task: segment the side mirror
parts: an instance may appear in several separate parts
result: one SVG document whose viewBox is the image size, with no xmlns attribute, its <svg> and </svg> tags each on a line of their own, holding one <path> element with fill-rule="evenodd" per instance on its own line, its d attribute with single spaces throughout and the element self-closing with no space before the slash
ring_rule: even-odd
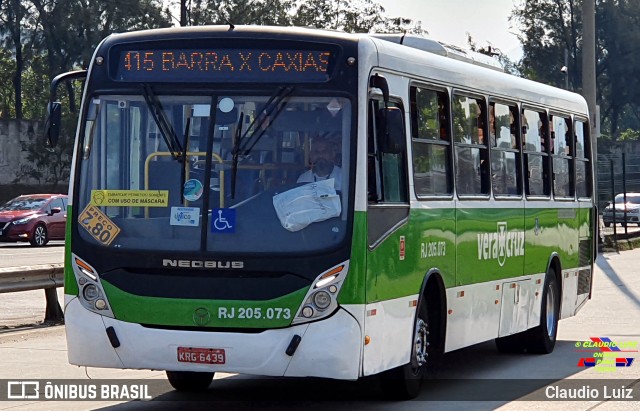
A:
<svg viewBox="0 0 640 411">
<path fill-rule="evenodd" d="M 405 146 L 405 136 L 403 116 L 402 111 L 397 107 L 390 107 L 386 108 L 380 109 L 378 118 L 379 120 L 378 131 L 382 136 L 381 140 L 382 144 L 381 148 L 383 152 L 393 154 L 400 154 L 404 152 Z"/>
<path fill-rule="evenodd" d="M 51 208 L 51 215 L 53 215 L 57 213 L 60 213 L 62 211 L 60 207 L 53 207 L 55 208 Z"/>
<path fill-rule="evenodd" d="M 385 104 L 389 102 L 389 87 L 387 81 L 385 77 L 378 74 L 376 74 L 370 78 L 370 87 L 380 89 L 382 93 Z"/>
<path fill-rule="evenodd" d="M 57 144 L 59 138 L 61 119 L 61 103 L 56 101 L 49 103 L 48 108 L 48 113 L 45 123 L 46 147 L 50 148 L 54 148 Z"/>
</svg>

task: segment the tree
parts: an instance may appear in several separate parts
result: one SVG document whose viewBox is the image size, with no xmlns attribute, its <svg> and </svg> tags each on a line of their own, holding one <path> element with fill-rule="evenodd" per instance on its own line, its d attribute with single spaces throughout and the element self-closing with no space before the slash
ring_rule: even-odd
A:
<svg viewBox="0 0 640 411">
<path fill-rule="evenodd" d="M 0 0 L 0 18 L 5 24 L 0 27 L 6 39 L 10 39 L 16 51 L 11 56 L 4 48 L 0 50 L 0 78 L 6 78 L 7 61 L 16 61 L 16 73 L 20 73 L 20 82 L 14 81 L 15 97 L 9 97 L 4 86 L 0 84 L 0 117 L 14 114 L 21 118 L 23 104 L 16 99 L 24 97 L 25 117 L 44 120 L 50 81 L 57 74 L 89 65 L 95 48 L 103 38 L 114 32 L 171 26 L 169 16 L 165 13 L 159 0 L 114 0 L 107 2 L 92 0 Z M 16 183 L 28 177 L 53 186 L 66 184 L 69 174 L 76 120 L 76 114 L 66 109 L 62 126 L 60 144 L 51 152 L 43 150 L 39 139 L 33 138 L 22 147 L 29 162 L 16 171 Z M 58 93 L 64 105 L 74 111 L 81 94 L 81 86 L 69 83 Z M 20 30 L 12 30 L 19 21 Z M 15 10 L 20 10 L 20 14 L 16 14 Z M 28 53 L 19 53 L 27 49 Z"/>
<path fill-rule="evenodd" d="M 596 43 L 597 63 L 596 70 L 598 95 L 597 102 L 600 106 L 601 116 L 601 130 L 615 139 L 623 129 L 640 129 L 640 54 L 636 46 L 640 41 L 640 3 L 636 0 L 601 0 L 596 3 Z M 559 70 L 564 63 L 564 49 L 568 50 L 569 63 L 568 70 L 570 89 L 579 92 L 582 81 L 581 65 L 582 53 L 582 37 L 581 0 L 526 0 L 512 11 L 511 19 L 517 22 L 522 34 L 518 37 L 522 43 L 524 55 L 519 67 L 524 76 L 539 81 L 564 88 L 564 74 Z"/>
<path fill-rule="evenodd" d="M 291 24 L 290 13 L 293 4 L 293 0 L 272 0 L 268 1 L 254 0 L 214 0 L 210 1 L 202 0 L 192 0 L 190 9 L 188 11 L 188 24 L 193 25 L 220 24 L 249 25 L 247 24 L 268 25 L 278 25 L 285 26 Z"/>
<path fill-rule="evenodd" d="M 103 38 L 112 33 L 132 30 L 163 27 L 170 27 L 170 19 L 163 12 L 161 3 L 157 0 L 113 0 L 106 2 L 95 0 L 30 0 L 34 7 L 37 20 L 40 45 L 46 52 L 50 80 L 59 73 L 68 71 L 78 67 L 88 67 L 94 49 Z M 75 108 L 74 94 L 68 87 L 71 109 Z M 59 24 L 62 20 L 66 24 Z"/>
<path fill-rule="evenodd" d="M 14 88 L 14 105 L 15 117 L 19 119 L 23 118 L 22 107 L 22 75 L 25 65 L 23 54 L 22 32 L 23 22 L 29 13 L 27 9 L 20 0 L 0 0 L 0 20 L 3 24 L 0 27 L 0 35 L 6 35 L 5 42 L 9 44 L 14 51 L 15 63 L 15 69 L 12 77 L 12 81 Z"/>
<path fill-rule="evenodd" d="M 231 24 L 288 26 L 293 25 L 338 30 L 349 32 L 368 32 L 373 31 L 425 33 L 421 26 L 420 22 L 414 23 L 411 19 L 399 17 L 389 18 L 384 15 L 384 8 L 373 0 L 266 0 L 192 0 L 191 6 L 187 11 L 189 25 L 218 24 Z"/>
<path fill-rule="evenodd" d="M 597 69 L 598 77 L 598 87 L 601 92 L 600 106 L 604 118 L 603 125 L 609 129 L 612 135 L 617 136 L 620 130 L 631 128 L 640 130 L 640 115 L 639 111 L 640 103 L 640 56 L 636 46 L 640 40 L 640 4 L 635 1 L 613 1 L 609 0 L 600 3 L 596 16 L 596 26 L 599 27 L 598 33 L 600 53 Z"/>
<path fill-rule="evenodd" d="M 7 49 L 0 48 L 0 119 L 14 117 L 15 97 L 14 87 L 10 81 L 5 81 L 3 80 L 12 78 L 15 69 L 13 57 Z"/>
<path fill-rule="evenodd" d="M 564 63 L 564 51 L 567 50 L 569 62 L 568 67 L 570 89 L 577 90 L 581 82 L 581 72 L 580 68 L 581 56 L 578 42 L 581 38 L 581 6 L 581 0 L 525 0 L 521 6 L 513 10 L 510 20 L 515 20 L 519 25 L 521 33 L 518 37 L 523 47 L 523 57 L 520 63 L 520 69 L 524 76 L 559 87 L 564 87 L 565 81 L 564 75 L 560 70 Z"/>
</svg>

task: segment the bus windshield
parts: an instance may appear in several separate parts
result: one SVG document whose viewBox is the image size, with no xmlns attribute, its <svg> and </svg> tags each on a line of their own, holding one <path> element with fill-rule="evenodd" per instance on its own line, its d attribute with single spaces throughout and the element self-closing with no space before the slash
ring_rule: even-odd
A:
<svg viewBox="0 0 640 411">
<path fill-rule="evenodd" d="M 81 163 L 78 202 L 78 230 L 82 239 L 105 246 L 129 249 L 247 253 L 300 253 L 337 247 L 345 237 L 347 227 L 349 179 L 347 174 L 351 136 L 351 104 L 347 98 L 336 96 L 300 96 L 291 88 L 251 95 L 206 95 L 164 94 L 146 87 L 137 95 L 94 95 L 88 102 L 78 158 Z"/>
</svg>

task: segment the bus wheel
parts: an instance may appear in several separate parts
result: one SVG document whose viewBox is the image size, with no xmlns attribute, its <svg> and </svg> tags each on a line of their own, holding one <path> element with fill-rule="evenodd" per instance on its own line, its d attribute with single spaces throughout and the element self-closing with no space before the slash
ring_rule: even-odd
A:
<svg viewBox="0 0 640 411">
<path fill-rule="evenodd" d="M 526 332 L 528 341 L 527 348 L 529 352 L 540 354 L 548 354 L 552 352 L 555 346 L 558 326 L 560 295 L 554 269 L 551 267 L 546 275 L 542 297 L 541 318 L 540 325 Z"/>
<path fill-rule="evenodd" d="M 202 391 L 207 389 L 213 380 L 214 373 L 200 372 L 169 371 L 168 371 L 165 371 L 170 384 L 175 390 L 182 391 Z"/>
<path fill-rule="evenodd" d="M 421 301 L 418 308 L 413 334 L 410 362 L 404 365 L 385 372 L 381 375 L 382 378 L 383 390 L 389 398 L 400 400 L 406 400 L 416 398 L 420 392 L 421 382 L 426 372 L 428 358 L 433 349 L 434 345 L 429 331 L 427 305 L 424 301 Z"/>
</svg>

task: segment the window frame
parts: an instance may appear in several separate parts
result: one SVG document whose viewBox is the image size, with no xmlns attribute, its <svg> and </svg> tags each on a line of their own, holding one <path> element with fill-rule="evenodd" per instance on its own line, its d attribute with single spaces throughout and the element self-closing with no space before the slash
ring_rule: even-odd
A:
<svg viewBox="0 0 640 411">
<path fill-rule="evenodd" d="M 552 158 L 550 152 L 549 121 L 549 115 L 548 110 L 541 106 L 524 103 L 521 105 L 519 113 L 520 117 L 520 132 L 522 151 L 523 177 L 523 191 L 524 197 L 528 200 L 548 200 L 552 198 L 552 191 L 553 191 L 551 178 L 552 168 Z M 541 151 L 531 151 L 526 149 L 526 142 L 525 133 L 521 132 L 524 126 L 525 111 L 529 111 L 544 115 L 543 128 L 544 126 L 544 134 L 541 141 Z M 542 175 L 543 191 L 546 186 L 548 192 L 541 194 L 527 194 L 527 188 L 529 179 L 528 156 L 530 155 L 539 156 L 542 160 Z"/>
<path fill-rule="evenodd" d="M 410 157 L 407 149 L 407 156 L 411 163 L 410 167 L 412 175 L 411 180 L 413 189 L 413 193 L 418 200 L 440 200 L 453 199 L 455 191 L 453 152 L 454 147 L 451 123 L 452 116 L 451 105 L 451 96 L 447 87 L 416 81 L 409 82 L 409 109 L 410 133 L 409 137 L 410 147 Z M 445 147 L 447 163 L 445 167 L 447 182 L 448 193 L 420 194 L 416 189 L 415 155 L 414 144 L 424 144 Z M 420 89 L 440 94 L 442 94 L 445 100 L 445 109 L 444 111 L 445 119 L 444 123 L 439 123 L 440 127 L 444 126 L 446 132 L 448 136 L 448 140 L 436 139 L 424 139 L 417 137 L 418 131 L 417 100 L 415 100 L 417 89 Z"/>
<path fill-rule="evenodd" d="M 577 147 L 574 147 L 575 151 L 574 162 L 576 163 L 575 170 L 575 197 L 580 201 L 591 201 L 594 196 L 594 191 L 593 176 L 591 171 L 593 162 L 593 150 L 591 136 L 590 124 L 589 119 L 578 115 L 574 115 L 573 122 L 573 133 L 576 138 L 574 140 L 574 146 L 577 142 L 576 125 L 578 122 L 583 123 L 584 149 L 583 148 L 584 157 L 578 157 L 577 152 Z M 584 197 L 579 196 L 578 192 L 577 177 L 577 170 L 578 172 L 577 163 L 581 162 L 585 163 L 586 175 L 585 174 L 588 195 Z"/>
<path fill-rule="evenodd" d="M 496 130 L 495 145 L 490 144 L 489 151 L 490 165 L 491 171 L 490 175 L 491 193 L 496 200 L 522 200 L 524 192 L 523 167 L 523 154 L 521 132 L 521 109 L 518 102 L 496 97 L 489 97 L 488 109 L 491 110 L 491 105 L 499 104 L 508 107 L 511 114 L 514 114 L 515 132 L 515 148 L 512 147 L 508 149 L 504 148 L 500 148 L 497 144 L 498 138 L 497 134 L 498 130 Z M 494 189 L 493 156 L 494 151 L 505 152 L 511 152 L 516 154 L 516 162 L 515 169 L 517 174 L 516 177 L 517 194 L 505 194 L 501 193 L 497 194 Z M 489 130 L 489 143 L 491 143 L 491 130 Z M 490 126 L 490 117 L 488 123 Z M 490 115 L 490 110 L 488 114 Z"/>
<path fill-rule="evenodd" d="M 484 138 L 484 144 L 468 143 L 455 141 L 454 134 L 454 103 L 457 96 L 462 96 L 468 98 L 474 99 L 481 102 L 481 110 L 484 109 L 482 117 L 483 123 L 483 135 L 488 137 L 488 118 L 489 120 L 487 97 L 482 94 L 464 89 L 459 88 L 455 88 L 451 90 L 450 101 L 450 108 L 451 114 L 450 118 L 451 128 L 451 136 L 453 148 L 453 172 L 454 191 L 459 199 L 472 200 L 487 200 L 491 198 L 491 171 L 490 148 L 488 142 L 489 138 Z M 459 147 L 464 148 L 479 149 L 480 162 L 487 161 L 486 170 L 480 169 L 480 189 L 481 193 L 460 193 L 458 183 L 458 173 L 459 167 L 457 150 Z M 483 182 L 487 187 L 487 192 L 482 192 L 482 188 Z M 482 159 L 482 150 L 486 150 Z M 484 170 L 485 176 L 481 175 Z"/>
<path fill-rule="evenodd" d="M 550 152 L 551 160 L 551 176 L 553 199 L 560 201 L 572 201 L 576 199 L 576 188 L 575 183 L 576 179 L 575 156 L 575 138 L 569 138 L 568 142 L 565 140 L 565 151 L 568 146 L 569 154 Z M 556 194 L 556 182 L 555 159 L 566 161 L 569 167 L 569 195 L 565 196 Z M 574 134 L 573 115 L 559 110 L 550 110 L 548 111 L 549 139 L 552 140 L 552 135 L 551 126 L 554 117 L 559 117 L 565 120 L 565 124 L 568 128 L 569 137 Z M 550 145 L 550 149 L 555 147 Z M 557 136 L 555 138 L 563 138 Z"/>
</svg>

